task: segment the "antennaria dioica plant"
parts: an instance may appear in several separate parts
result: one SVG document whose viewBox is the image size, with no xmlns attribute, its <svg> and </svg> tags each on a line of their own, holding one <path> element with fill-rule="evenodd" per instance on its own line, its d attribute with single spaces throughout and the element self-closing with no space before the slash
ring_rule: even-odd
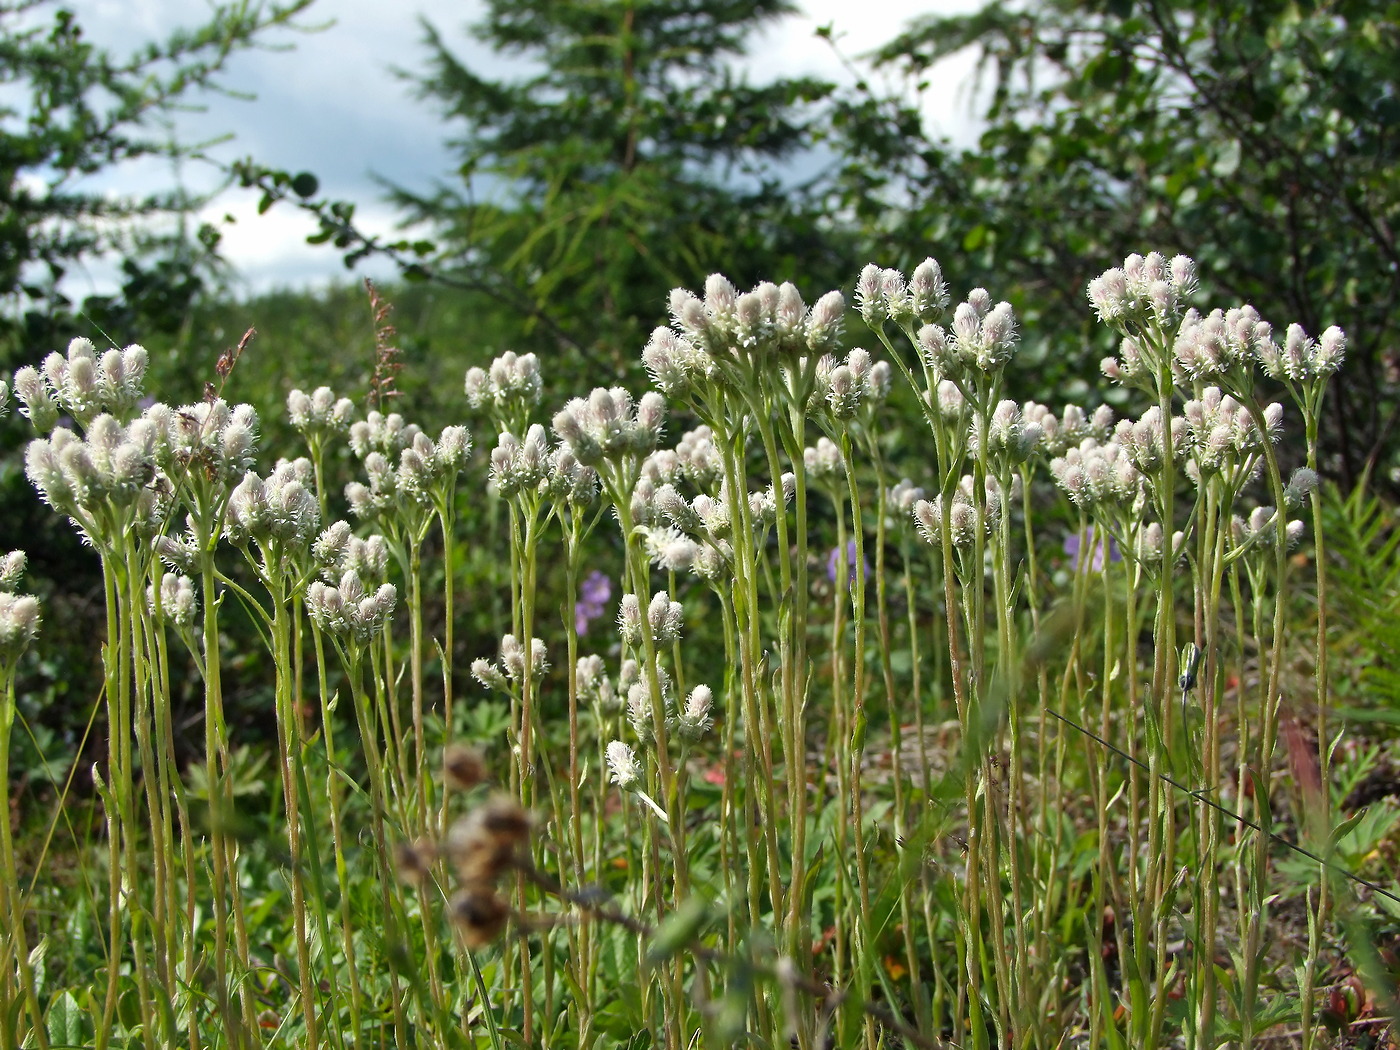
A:
<svg viewBox="0 0 1400 1050">
<path fill-rule="evenodd" d="M 861 271 L 854 299 L 883 356 L 841 345 L 846 299 L 832 291 L 808 306 L 791 283 L 741 291 L 716 274 L 699 294 L 679 289 L 641 356 L 659 393 L 602 386 L 539 417 L 545 385 L 535 356 L 507 354 L 467 373 L 465 415 L 498 435 L 484 466 L 459 425 L 433 439 L 398 413 L 366 415 L 325 387 L 286 399 L 308 455 L 257 469 L 256 414 L 221 400 L 140 409 L 145 352 L 74 345 L 13 377 L 21 409 L 39 433 L 26 454 L 30 480 L 98 553 L 106 582 L 105 757 L 94 777 L 105 824 L 102 963 L 88 985 L 46 985 L 57 927 L 34 908 L 9 831 L 1 838 L 7 926 L 0 1004 L 34 1046 L 79 1032 L 96 1045 L 505 1046 L 705 1045 L 1059 1047 L 1257 1046 L 1283 1020 L 1313 1043 L 1325 933 L 1334 904 L 1326 721 L 1309 765 L 1291 748 L 1299 832 L 1320 863 L 1304 896 L 1309 946 L 1283 995 L 1268 921 L 1278 897 L 1299 892 L 1276 866 L 1282 728 L 1296 693 L 1298 511 L 1309 501 L 1319 529 L 1317 415 L 1345 339 L 1290 327 L 1281 343 L 1249 307 L 1198 314 L 1190 260 L 1133 256 L 1089 286 L 1092 305 L 1123 342 L 1103 371 L 1141 399 L 1130 414 L 1015 399 L 1016 322 L 1010 306 L 975 288 L 956 306 L 939 265 Z M 261 837 L 250 835 L 223 697 L 229 614 L 245 617 L 266 648 L 277 776 Z M 34 600 L 15 597 L 11 555 L 0 588 L 1 742 L 7 755 L 18 659 L 38 623 Z M 453 685 L 462 615 L 505 587 L 511 615 L 470 672 L 486 693 Z M 173 637 L 204 686 L 203 779 L 182 761 L 171 691 L 185 673 Z M 614 623 L 585 639 L 584 571 L 617 582 Z M 504 531 L 499 574 L 461 577 L 465 556 Z M 1304 449 L 1287 449 L 1279 385 L 1303 420 Z M 354 525 L 333 520 L 345 444 L 359 475 L 342 489 Z M 1316 704 L 1327 705 L 1326 620 L 1319 610 Z M 895 406 L 912 397 L 925 432 L 899 428 Z M 1063 520 L 1078 553 L 1071 565 L 1054 559 Z"/>
</svg>

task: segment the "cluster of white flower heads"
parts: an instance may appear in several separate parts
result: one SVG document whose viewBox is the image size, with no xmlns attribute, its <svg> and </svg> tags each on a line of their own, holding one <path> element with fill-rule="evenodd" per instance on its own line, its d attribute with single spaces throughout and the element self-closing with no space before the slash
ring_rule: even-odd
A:
<svg viewBox="0 0 1400 1050">
<path fill-rule="evenodd" d="M 1058 418 L 1048 407 L 1029 400 L 1022 407 L 1022 417 L 1027 424 L 1035 424 L 1041 429 L 1041 438 L 1038 449 L 1049 457 L 1060 456 L 1086 439 L 1093 438 L 1101 442 L 1109 438 L 1114 422 L 1114 413 L 1108 405 L 1101 405 L 1091 414 L 1086 413 L 1079 405 L 1067 404 Z"/>
<path fill-rule="evenodd" d="M 40 433 L 51 431 L 64 413 L 82 428 L 100 414 L 109 413 L 125 419 L 134 413 L 140 401 L 148 356 L 144 348 L 134 345 L 122 350 L 108 349 L 99 358 L 90 340 L 76 337 L 70 342 L 66 356 L 55 352 L 45 357 L 41 371 L 27 365 L 14 373 L 14 392 L 22 406 L 20 410 Z"/>
<path fill-rule="evenodd" d="M 1174 416 L 1164 423 L 1160 406 L 1153 405 L 1137 420 L 1121 420 L 1115 425 L 1114 438 L 1134 466 L 1144 475 L 1153 475 L 1161 471 L 1170 455 L 1174 464 L 1182 467 L 1191 451 L 1191 437 L 1188 423 L 1183 417 Z"/>
<path fill-rule="evenodd" d="M 542 490 L 549 476 L 551 451 L 545 428 L 539 424 L 532 424 L 526 433 L 523 441 L 510 431 L 504 431 L 499 435 L 497 445 L 491 455 L 490 478 L 500 495 L 507 499 L 519 493 Z"/>
<path fill-rule="evenodd" d="M 530 353 L 519 355 L 512 351 L 507 351 L 492 361 L 488 370 L 477 367 L 469 368 L 465 375 L 464 391 L 468 405 L 473 412 L 486 416 L 503 427 L 514 426 L 518 427 L 540 400 L 542 384 L 537 355 Z"/>
<path fill-rule="evenodd" d="M 0 558 L 0 686 L 7 676 L 13 672 L 16 662 L 37 635 L 40 625 L 40 608 L 37 598 L 31 595 L 17 593 L 26 564 L 26 557 L 23 551 L 15 550 Z"/>
<path fill-rule="evenodd" d="M 1145 256 L 1134 254 L 1127 257 L 1121 268 L 1111 268 L 1089 283 L 1088 296 L 1102 322 L 1123 330 L 1127 325 L 1153 323 L 1164 326 L 1175 320 L 1185 303 L 1195 292 L 1197 284 L 1193 260 L 1183 254 L 1168 260 L 1159 253 L 1152 252 Z"/>
<path fill-rule="evenodd" d="M 1254 509 L 1248 517 L 1234 516 L 1231 522 L 1231 542 L 1234 550 L 1241 551 L 1253 548 L 1263 552 L 1271 552 L 1277 550 L 1277 510 L 1271 506 L 1261 506 Z M 1305 533 L 1305 522 L 1296 519 L 1287 521 L 1284 528 L 1285 549 L 1290 550 L 1297 546 Z"/>
<path fill-rule="evenodd" d="M 289 418 L 293 426 L 311 440 L 319 440 L 348 433 L 355 413 L 354 404 L 347 398 L 336 398 L 330 387 L 322 385 L 309 394 L 298 388 L 290 391 L 286 401 Z"/>
<path fill-rule="evenodd" d="M 383 579 L 387 573 L 390 546 L 384 536 L 376 534 L 363 538 L 355 535 L 349 523 L 342 520 L 334 523 L 322 531 L 312 546 L 312 558 L 328 582 L 337 582 L 347 573 L 355 573 L 366 586 Z"/>
<path fill-rule="evenodd" d="M 828 486 L 841 483 L 845 477 L 845 466 L 840 450 L 829 438 L 824 436 L 819 438 L 815 446 L 804 449 L 803 459 L 806 476 L 815 483 Z"/>
<path fill-rule="evenodd" d="M 1325 330 L 1317 341 L 1312 340 L 1300 325 L 1291 324 L 1287 330 L 1282 348 L 1271 342 L 1257 352 L 1257 356 L 1262 369 L 1272 378 L 1297 383 L 1324 380 L 1338 370 L 1345 359 L 1346 337 L 1341 328 L 1332 326 Z"/>
<path fill-rule="evenodd" d="M 274 544 L 293 551 L 307 548 L 320 527 L 320 507 L 314 492 L 313 468 L 310 460 L 303 457 L 293 461 L 281 460 L 266 480 L 250 470 L 236 487 L 230 497 L 225 518 L 225 535 L 236 547 L 254 542 L 266 548 Z"/>
<path fill-rule="evenodd" d="M 1127 508 L 1133 507 L 1145 492 L 1143 476 L 1117 441 L 1101 442 L 1091 436 L 1051 461 L 1050 470 L 1054 480 L 1076 506 L 1087 509 L 1102 505 Z"/>
<path fill-rule="evenodd" d="M 1028 419 L 1023 409 L 1011 400 L 1002 400 L 996 406 L 987 422 L 987 453 L 988 461 L 999 466 L 1011 467 L 1024 462 L 1035 452 L 1043 437 L 1044 432 L 1040 423 Z M 973 424 L 969 429 L 969 450 L 974 454 L 978 454 L 978 429 Z"/>
<path fill-rule="evenodd" d="M 1265 442 L 1276 443 L 1281 433 L 1283 410 L 1282 405 L 1276 402 L 1267 406 L 1262 413 L 1266 430 L 1263 434 L 1250 411 L 1232 396 L 1213 386 L 1204 389 L 1200 398 L 1187 401 L 1183 408 L 1183 415 L 1194 445 L 1194 462 L 1200 476 L 1211 476 L 1239 463 L 1256 469 L 1260 460 L 1254 455 L 1263 449 Z"/>
<path fill-rule="evenodd" d="M 359 575 L 347 570 L 336 585 L 316 580 L 309 586 L 306 597 L 307 608 L 316 624 L 328 633 L 346 641 L 362 644 L 373 640 L 385 627 L 397 601 L 397 590 L 392 584 L 384 583 L 371 594 L 367 590 Z"/>
<path fill-rule="evenodd" d="M 147 409 L 142 418 L 154 425 L 156 461 L 176 485 L 187 479 L 197 484 L 207 483 L 217 488 L 233 485 L 252 467 L 257 444 L 258 418 L 253 406 L 246 404 L 231 406 L 221 398 L 173 408 L 158 402 Z"/>
<path fill-rule="evenodd" d="M 621 705 L 618 691 L 606 670 L 606 663 L 601 655 L 591 654 L 579 658 L 576 663 L 575 677 L 580 699 L 587 703 L 596 704 L 605 712 L 614 711 Z M 624 661 L 636 668 L 635 661 Z"/>
<path fill-rule="evenodd" d="M 949 537 L 952 547 L 965 550 L 973 546 L 977 538 L 978 510 L 974 503 L 975 481 L 971 476 L 964 476 L 947 507 Z M 931 544 L 940 544 L 943 533 L 944 500 L 941 495 L 931 500 L 918 498 L 912 502 L 911 513 L 920 534 Z M 985 480 L 982 508 L 983 537 L 988 539 L 994 534 L 1004 511 L 1004 499 L 1000 486 L 994 477 L 988 476 Z M 1015 498 L 1015 487 L 1010 496 Z"/>
<path fill-rule="evenodd" d="M 147 603 L 152 615 L 161 618 L 179 631 L 185 631 L 194 625 L 198 609 L 197 598 L 193 582 L 188 576 L 172 572 L 162 574 L 159 590 L 153 585 L 147 588 Z"/>
<path fill-rule="evenodd" d="M 955 309 L 950 332 L 937 324 L 926 324 L 916 333 L 919 351 L 926 365 L 935 375 L 956 381 L 979 373 L 986 374 L 1001 370 L 1014 354 L 1019 339 L 1014 312 L 1008 302 L 993 303 L 986 289 L 977 288 Z"/>
<path fill-rule="evenodd" d="M 581 465 L 594 468 L 605 461 L 616 462 L 628 457 L 644 458 L 656 449 L 666 417 L 666 403 L 659 393 L 648 392 L 635 402 L 627 391 L 621 387 L 603 388 L 594 388 L 588 398 L 572 398 L 553 418 L 553 431 Z"/>
<path fill-rule="evenodd" d="M 854 419 L 865 409 L 881 404 L 887 399 L 891 384 L 891 368 L 887 361 L 874 362 L 868 351 L 857 348 L 850 351 L 844 360 L 839 362 L 831 355 L 824 356 L 818 363 L 813 400 L 818 403 L 824 402 L 838 421 Z"/>
<path fill-rule="evenodd" d="M 105 412 L 93 419 L 84 438 L 65 427 L 56 428 L 48 438 L 34 439 L 26 449 L 26 474 L 42 499 L 57 511 L 82 522 L 85 529 L 100 519 L 103 506 L 121 509 L 133 507 L 154 477 L 159 437 L 158 428 L 147 419 L 137 419 L 126 427 Z"/>
<path fill-rule="evenodd" d="M 673 328 L 655 328 L 643 353 L 643 360 L 657 387 L 668 396 L 682 396 L 713 380 L 729 378 L 731 366 L 767 376 L 769 363 L 792 364 L 836 351 L 845 315 L 845 300 L 839 291 L 829 291 L 809 308 L 794 285 L 763 282 L 742 295 L 724 275 L 712 274 L 707 278 L 703 298 L 682 287 L 672 290 L 669 304 Z"/>
<path fill-rule="evenodd" d="M 873 263 L 865 265 L 858 278 L 856 288 L 856 304 L 865 323 L 876 329 L 887 319 L 906 329 L 921 324 L 932 323 L 941 317 L 949 302 L 949 293 L 939 264 L 933 258 L 927 258 L 915 268 L 907 283 L 900 270 L 883 269 Z"/>
<path fill-rule="evenodd" d="M 356 456 L 363 460 L 375 452 L 391 461 L 413 443 L 414 438 L 422 432 L 416 424 L 407 423 L 400 413 L 384 414 L 378 411 L 371 411 L 364 420 L 353 423 L 349 430 L 351 447 Z"/>
<path fill-rule="evenodd" d="M 620 740 L 614 740 L 606 746 L 605 756 L 610 775 L 610 781 L 624 791 L 629 791 L 639 786 L 642 780 L 642 767 L 632 748 Z"/>
<path fill-rule="evenodd" d="M 618 623 L 621 639 L 636 651 L 641 649 L 645 633 L 656 646 L 668 645 L 679 639 L 684 620 L 681 602 L 671 600 L 667 591 L 657 591 L 648 605 L 644 618 L 639 597 L 633 593 L 623 594 L 619 604 Z"/>
<path fill-rule="evenodd" d="M 525 647 L 515 635 L 507 634 L 502 637 L 499 647 L 497 663 L 481 657 L 471 663 L 471 672 L 474 678 L 486 688 L 501 691 L 509 691 L 511 683 L 517 686 L 525 682 L 527 655 Z M 540 638 L 531 638 L 528 656 L 531 681 L 538 683 L 548 670 L 549 666 L 546 646 Z"/>
</svg>

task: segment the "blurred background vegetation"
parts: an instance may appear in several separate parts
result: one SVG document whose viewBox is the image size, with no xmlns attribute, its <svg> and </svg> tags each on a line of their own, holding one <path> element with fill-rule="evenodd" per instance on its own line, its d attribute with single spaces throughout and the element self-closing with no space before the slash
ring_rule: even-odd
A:
<svg viewBox="0 0 1400 1050">
<path fill-rule="evenodd" d="M 380 290 L 396 306 L 399 408 L 430 431 L 462 419 L 461 374 L 507 349 L 540 354 L 550 406 L 601 382 L 643 386 L 639 352 L 674 286 L 698 287 L 715 270 L 745 287 L 760 279 L 795 280 L 809 300 L 832 286 L 848 291 L 865 261 L 909 269 L 927 254 L 940 260 L 957 296 L 980 284 L 1014 303 L 1025 334 L 1015 395 L 1059 407 L 1099 389 L 1098 360 L 1114 350 L 1084 300 L 1087 280 L 1131 251 L 1185 252 L 1198 260 L 1204 305 L 1251 303 L 1279 329 L 1296 320 L 1315 335 L 1334 322 L 1349 333 L 1349 358 L 1329 397 L 1324 468 L 1345 493 L 1365 479 L 1384 497 L 1396 492 L 1400 303 L 1400 2 L 1029 0 L 917 20 L 871 56 L 874 69 L 904 75 L 912 91 L 886 92 L 873 76 L 848 87 L 809 77 L 752 82 L 733 67 L 759 30 L 794 8 L 787 0 L 488 0 L 472 33 L 497 53 L 518 60 L 517 75 L 492 78 L 457 56 L 454 35 L 427 24 L 416 84 L 421 105 L 436 110 L 459 167 L 431 192 L 385 187 L 412 237 L 378 238 L 357 224 L 356 203 L 322 195 L 315 171 L 279 171 L 252 157 L 228 171 L 231 181 L 262 190 L 262 209 L 306 209 L 319 225 L 312 239 L 353 265 L 376 255 L 394 260 L 401 278 Z M 130 198 L 75 190 L 84 176 L 131 158 L 193 156 L 200 144 L 177 141 L 158 118 L 218 81 L 230 56 L 299 19 L 334 16 L 332 3 L 215 4 L 207 22 L 121 60 L 88 43 L 76 18 L 57 3 L 0 0 L 0 377 L 81 335 L 151 350 L 150 390 L 169 402 L 197 400 L 220 352 L 259 329 L 226 393 L 257 406 L 273 454 L 295 448 L 282 417 L 287 390 L 326 384 L 364 404 L 376 358 L 374 320 L 363 288 L 353 281 L 323 291 L 231 296 L 216 230 L 194 220 L 197 201 L 174 189 Z M 0 419 L 0 550 L 28 549 L 47 618 L 28 693 L 51 751 L 76 750 L 97 675 L 89 639 L 101 605 L 95 562 L 35 498 L 22 474 L 22 420 Z M 953 91 L 935 64 L 965 47 L 979 54 L 981 138 L 965 150 L 929 132 L 919 95 Z M 64 295 L 63 274 L 84 259 L 119 257 L 120 290 L 74 303 Z M 1374 583 L 1367 561 L 1394 530 L 1388 504 L 1358 526 L 1348 565 Z M 1394 628 L 1368 598 L 1356 617 Z M 1381 661 L 1395 652 L 1369 632 Z M 901 449 L 916 474 L 920 450 Z"/>
</svg>

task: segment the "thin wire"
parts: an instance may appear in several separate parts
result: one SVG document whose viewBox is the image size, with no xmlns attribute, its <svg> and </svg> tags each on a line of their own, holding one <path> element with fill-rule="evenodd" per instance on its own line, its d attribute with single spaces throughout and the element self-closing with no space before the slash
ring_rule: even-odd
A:
<svg viewBox="0 0 1400 1050">
<path fill-rule="evenodd" d="M 1365 887 L 1400 905 L 1400 895 L 1360 876 L 1346 868 L 1284 838 L 1231 810 L 1200 792 L 1192 790 L 1168 774 L 1160 773 L 1154 774 L 1171 786 L 1241 824 L 1265 835 L 1288 849 L 1313 861 L 1357 884 Z M 1066 716 L 1047 706 L 1046 712 L 1081 733 L 1092 739 L 1111 752 L 1141 769 L 1151 773 L 1150 766 Z"/>
</svg>

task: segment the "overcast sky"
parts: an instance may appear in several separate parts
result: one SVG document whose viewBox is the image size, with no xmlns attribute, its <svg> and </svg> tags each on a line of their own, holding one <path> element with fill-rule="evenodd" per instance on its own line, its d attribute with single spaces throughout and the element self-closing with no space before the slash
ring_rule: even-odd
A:
<svg viewBox="0 0 1400 1050">
<path fill-rule="evenodd" d="M 393 213 L 380 202 L 376 175 L 410 188 L 426 188 L 456 167 L 443 142 L 447 129 L 431 105 L 412 99 L 411 85 L 394 75 L 393 68 L 412 70 L 424 57 L 420 16 L 435 24 L 465 62 L 488 75 L 509 74 L 512 64 L 475 43 L 463 29 L 482 11 L 478 0 L 318 0 L 301 20 L 320 32 L 270 34 L 265 42 L 286 45 L 235 55 L 222 84 L 245 98 L 206 97 L 206 110 L 180 117 L 183 138 L 233 136 L 209 151 L 225 161 L 251 155 L 274 169 L 314 171 L 327 195 L 358 201 L 357 218 L 369 229 L 386 232 L 393 227 Z M 796 74 L 817 74 L 842 83 L 853 79 L 829 46 L 815 35 L 818 25 L 832 24 L 842 51 L 853 58 L 886 41 L 920 13 L 964 11 L 976 5 L 968 0 L 799 0 L 803 12 L 754 37 L 745 66 L 755 81 Z M 286 205 L 258 217 L 255 194 L 231 190 L 221 195 L 202 216 L 222 226 L 224 254 L 238 269 L 245 291 L 322 284 L 346 275 L 336 251 L 304 243 L 313 223 Z M 123 55 L 147 40 L 164 37 L 176 26 L 198 24 L 207 6 L 194 0 L 66 0 L 91 42 Z M 945 65 L 925 105 L 934 129 L 966 144 L 974 135 L 966 91 L 972 64 L 958 56 Z M 114 192 L 170 184 L 171 171 L 134 166 L 100 183 Z M 191 189 L 203 192 L 213 185 L 213 172 L 191 163 L 179 175 Z M 69 290 L 80 296 L 107 284 L 105 267 L 97 265 Z M 50 19 L 52 7 L 39 12 Z"/>
</svg>

